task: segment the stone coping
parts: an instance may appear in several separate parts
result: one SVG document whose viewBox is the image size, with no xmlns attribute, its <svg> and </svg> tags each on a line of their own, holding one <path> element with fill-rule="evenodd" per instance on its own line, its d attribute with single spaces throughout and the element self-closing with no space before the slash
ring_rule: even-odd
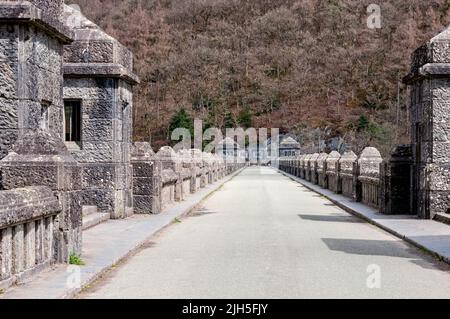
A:
<svg viewBox="0 0 450 319">
<path fill-rule="evenodd" d="M 74 33 L 60 21 L 52 17 L 45 15 L 41 10 L 31 3 L 27 1 L 0 1 L 0 22 L 10 21 L 25 22 L 29 22 L 46 31 L 49 32 L 65 44 L 69 44 L 73 42 Z"/>
<path fill-rule="evenodd" d="M 411 84 L 419 80 L 428 76 L 446 76 L 450 75 L 450 63 L 427 63 L 414 72 L 409 73 L 408 75 L 403 78 L 403 84 Z"/>
<path fill-rule="evenodd" d="M 58 200 L 54 195 L 51 189 L 47 187 L 28 187 L 4 191 L 0 191 L 0 229 L 20 224 L 37 219 L 59 214 L 61 208 Z"/>
<path fill-rule="evenodd" d="M 133 85 L 141 83 L 139 77 L 120 64 L 110 63 L 64 63 L 63 69 L 64 77 L 98 77 L 115 78 L 119 78 Z"/>
</svg>

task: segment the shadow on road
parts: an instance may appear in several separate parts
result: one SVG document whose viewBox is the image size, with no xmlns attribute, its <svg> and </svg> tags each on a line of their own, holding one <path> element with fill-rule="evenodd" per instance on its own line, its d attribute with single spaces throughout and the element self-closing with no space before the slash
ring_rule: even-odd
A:
<svg viewBox="0 0 450 319">
<path fill-rule="evenodd" d="M 321 222 L 332 222 L 353 223 L 364 223 L 364 222 L 351 216 L 340 216 L 334 215 L 336 216 L 330 215 L 306 215 L 300 214 L 299 217 L 304 220 L 314 221 Z"/>
<path fill-rule="evenodd" d="M 394 241 L 376 240 L 345 239 L 324 238 L 323 241 L 330 250 L 343 252 L 349 254 L 373 256 L 383 256 L 414 259 L 418 258 L 417 250 L 410 248 L 406 248 Z"/>
</svg>

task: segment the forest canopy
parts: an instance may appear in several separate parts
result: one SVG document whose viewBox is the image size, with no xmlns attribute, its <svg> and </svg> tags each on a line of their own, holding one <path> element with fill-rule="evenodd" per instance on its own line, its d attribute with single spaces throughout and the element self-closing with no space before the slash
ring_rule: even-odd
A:
<svg viewBox="0 0 450 319">
<path fill-rule="evenodd" d="M 367 28 L 367 6 L 375 1 L 343 0 L 84 0 L 76 0 L 86 15 L 132 50 L 135 55 L 135 69 L 143 82 L 135 89 L 135 138 L 139 140 L 151 140 L 155 149 L 168 143 L 169 131 L 179 110 L 185 110 L 191 118 L 202 118 L 207 125 L 224 128 L 234 124 L 257 127 L 278 127 L 283 132 L 296 134 L 306 145 L 313 131 L 326 132 L 328 137 L 341 137 L 356 148 L 369 144 L 380 147 L 384 153 L 395 143 L 408 142 L 408 106 L 406 89 L 401 83 L 401 78 L 408 73 L 410 54 L 421 44 L 448 25 L 450 0 L 385 0 L 380 2 L 382 22 L 380 30 Z"/>
</svg>

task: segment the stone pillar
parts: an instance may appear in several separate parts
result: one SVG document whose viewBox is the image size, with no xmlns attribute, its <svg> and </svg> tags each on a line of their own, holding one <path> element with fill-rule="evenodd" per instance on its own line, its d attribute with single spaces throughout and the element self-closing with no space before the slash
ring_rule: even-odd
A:
<svg viewBox="0 0 450 319">
<path fill-rule="evenodd" d="M 327 162 L 328 154 L 326 153 L 321 153 L 317 159 L 317 171 L 318 181 L 318 185 L 324 188 L 328 188 L 328 181 L 326 171 L 327 173 Z"/>
<path fill-rule="evenodd" d="M 397 147 L 392 151 L 391 156 L 388 160 L 383 161 L 380 174 L 381 182 L 381 193 L 380 212 L 387 215 L 407 215 L 414 214 L 412 202 L 412 163 L 413 159 L 412 150 L 410 145 L 402 145 Z"/>
<path fill-rule="evenodd" d="M 440 214 L 450 214 L 450 108 L 449 98 L 450 94 L 450 29 L 447 28 L 424 45 L 415 51 L 412 57 L 410 74 L 404 78 L 404 82 L 409 85 L 410 93 L 411 127 L 413 162 L 413 201 L 414 205 L 413 210 L 420 218 L 433 218 Z"/>
<path fill-rule="evenodd" d="M 309 160 L 310 167 L 309 165 L 310 171 L 310 182 L 314 184 L 318 184 L 317 162 L 318 157 L 319 159 L 320 154 L 316 153 L 314 154 L 312 154 Z"/>
<path fill-rule="evenodd" d="M 23 134 L 16 142 L 11 152 L 1 161 L 3 185 L 6 190 L 39 185 L 51 188 L 59 200 L 62 211 L 55 223 L 55 239 L 57 255 L 55 259 L 60 262 L 67 262 L 71 253 L 81 255 L 82 242 L 81 169 L 56 133 L 42 130 L 34 130 Z"/>
<path fill-rule="evenodd" d="M 160 161 L 162 166 L 163 174 L 163 185 L 166 181 L 168 185 L 169 184 L 174 184 L 174 192 L 173 196 L 175 201 L 180 201 L 183 199 L 182 192 L 181 161 L 177 153 L 169 146 L 165 146 L 160 149 L 156 155 L 156 159 Z"/>
<path fill-rule="evenodd" d="M 178 154 L 181 164 L 180 172 L 181 178 L 181 189 L 182 200 L 186 200 L 190 193 L 191 194 L 195 184 L 195 165 L 192 159 L 192 153 L 190 148 L 185 150 L 179 150 Z"/>
<path fill-rule="evenodd" d="M 62 138 L 63 132 L 63 112 L 62 89 L 63 78 L 61 73 L 63 61 L 63 45 L 68 44 L 72 41 L 73 33 L 59 21 L 62 0 L 32 0 L 28 1 L 1 1 L 0 6 L 0 58 L 0 160 L 6 156 L 19 136 L 29 130 L 34 130 L 41 127 L 51 130 Z"/>
<path fill-rule="evenodd" d="M 134 213 L 139 214 L 160 214 L 162 207 L 161 200 L 161 191 L 162 185 L 161 176 L 162 166 L 160 161 L 156 160 L 155 155 L 149 143 L 145 142 L 135 142 L 133 146 L 131 161 L 133 169 L 133 205 Z"/>
<path fill-rule="evenodd" d="M 379 151 L 375 148 L 371 147 L 367 147 L 362 152 L 357 162 L 357 170 L 354 175 L 356 188 L 356 200 L 377 208 L 380 206 L 380 166 L 383 160 Z"/>
<path fill-rule="evenodd" d="M 193 180 L 191 184 L 191 193 L 196 193 L 202 187 L 203 169 L 203 154 L 201 150 L 197 149 L 192 149 L 191 151 L 191 155 L 193 162 Z"/>
<path fill-rule="evenodd" d="M 339 179 L 338 183 L 340 183 L 343 196 L 352 197 L 350 198 L 358 199 L 357 185 L 354 184 L 358 182 L 357 180 L 359 175 L 359 170 L 357 161 L 357 157 L 355 153 L 351 151 L 345 152 L 342 156 L 339 161 Z"/>
<path fill-rule="evenodd" d="M 326 170 L 327 177 L 328 181 L 327 185 L 330 190 L 338 194 L 341 192 L 339 180 L 339 161 L 341 157 L 340 153 L 334 151 L 329 154 L 329 155 L 326 160 L 327 165 Z"/>
</svg>

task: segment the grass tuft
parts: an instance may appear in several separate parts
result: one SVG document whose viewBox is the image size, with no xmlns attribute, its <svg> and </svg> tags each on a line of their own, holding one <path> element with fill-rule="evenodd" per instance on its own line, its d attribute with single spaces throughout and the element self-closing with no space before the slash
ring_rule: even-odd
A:
<svg viewBox="0 0 450 319">
<path fill-rule="evenodd" d="M 81 257 L 73 253 L 72 253 L 69 258 L 69 264 L 72 265 L 76 265 L 81 266 L 85 265 L 85 264 Z"/>
</svg>

